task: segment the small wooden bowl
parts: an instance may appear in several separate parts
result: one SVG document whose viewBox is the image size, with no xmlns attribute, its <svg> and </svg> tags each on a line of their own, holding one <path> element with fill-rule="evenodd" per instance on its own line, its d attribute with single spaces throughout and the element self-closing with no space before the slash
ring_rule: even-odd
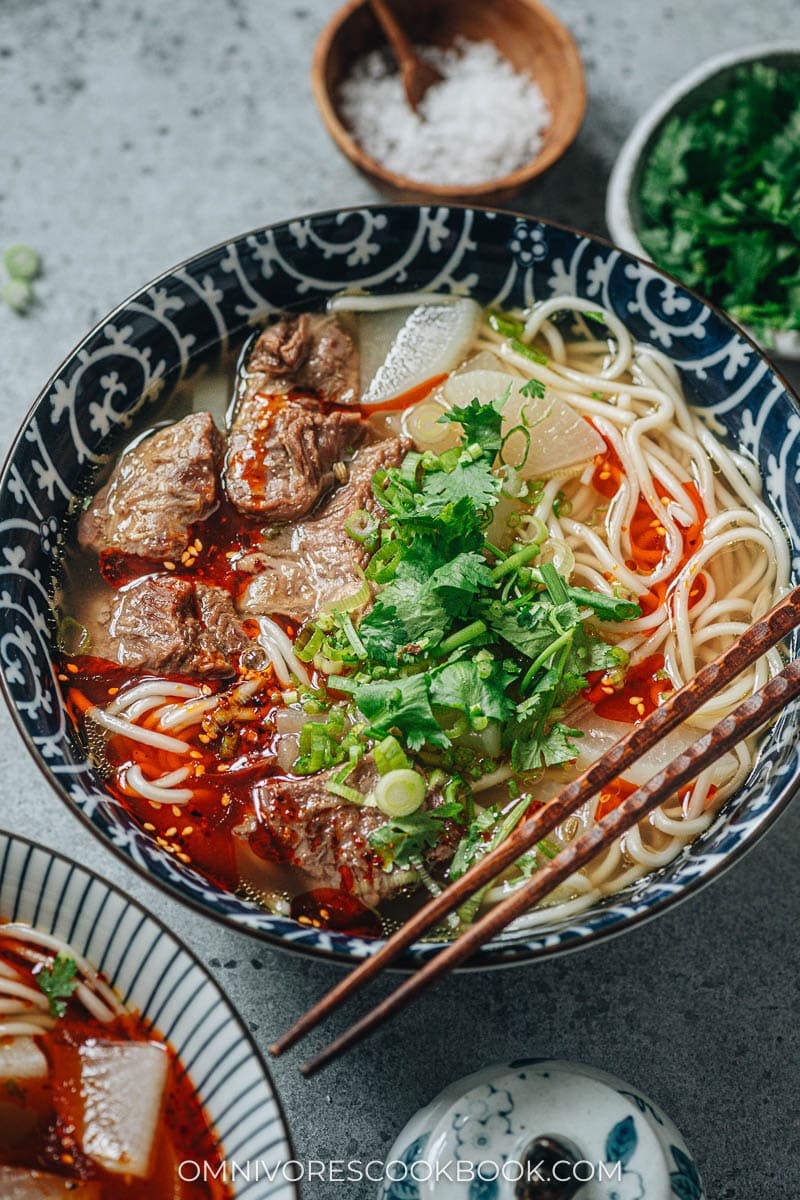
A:
<svg viewBox="0 0 800 1200">
<path fill-rule="evenodd" d="M 540 87 L 552 115 L 537 158 L 507 175 L 474 185 L 440 186 L 395 174 L 366 153 L 347 128 L 337 108 L 337 89 L 357 58 L 387 43 L 367 0 L 348 0 L 322 31 L 312 61 L 312 85 L 316 101 L 327 129 L 341 151 L 372 181 L 395 198 L 417 201 L 421 198 L 501 204 L 509 201 L 524 185 L 550 167 L 566 150 L 577 134 L 585 111 L 586 97 L 582 63 L 574 39 L 552 12 L 536 0 L 391 0 L 396 15 L 415 43 L 449 47 L 458 35 L 474 41 L 491 40 L 517 70 L 530 73 Z"/>
</svg>

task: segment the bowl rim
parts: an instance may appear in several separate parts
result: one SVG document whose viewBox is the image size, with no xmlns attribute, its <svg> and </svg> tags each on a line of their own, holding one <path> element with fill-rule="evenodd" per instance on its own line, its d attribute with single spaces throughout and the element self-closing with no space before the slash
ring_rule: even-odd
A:
<svg viewBox="0 0 800 1200">
<path fill-rule="evenodd" d="M 348 967 L 362 960 L 360 955 L 287 940 L 283 935 L 250 926 L 225 913 L 218 913 L 197 899 L 184 893 L 178 885 L 156 875 L 110 840 L 73 801 L 63 783 L 49 768 L 34 742 L 11 695 L 5 671 L 0 668 L 0 690 L 15 727 L 42 776 L 71 813 L 90 831 L 100 844 L 141 877 L 202 916 L 283 951 Z M 490 968 L 507 968 L 576 951 L 621 934 L 651 919 L 692 895 L 728 869 L 765 835 L 800 789 L 800 774 L 786 783 L 754 833 L 694 880 L 639 911 L 620 918 L 612 925 L 555 945 L 521 946 L 511 953 L 500 948 L 456 968 L 463 973 Z M 186 257 L 137 288 L 99 320 L 57 365 L 24 415 L 0 466 L 0 490 L 5 482 L 13 458 L 29 424 L 66 364 L 72 360 L 81 348 L 141 294 L 190 265 L 194 260 L 223 251 L 228 245 L 285 226 L 296 219 L 313 221 L 376 210 L 417 210 L 426 206 L 411 202 L 384 202 L 321 210 L 255 227 Z M 712 311 L 755 351 L 780 383 L 800 415 L 800 395 L 754 339 L 723 310 L 645 258 L 619 247 L 602 235 L 590 234 L 575 227 L 514 210 L 454 202 L 448 208 L 507 216 L 525 222 L 537 222 L 623 253 L 662 277 Z M 420 967 L 402 955 L 387 970 L 408 973 Z"/>
<path fill-rule="evenodd" d="M 94 869 L 33 838 L 20 834 L 0 825 L 0 837 L 27 847 L 29 852 L 38 851 L 50 858 L 84 873 L 119 897 L 142 917 L 152 921 L 161 933 L 174 941 L 178 947 L 214 986 L 220 994 L 266 1081 L 274 1099 L 286 1144 L 293 1160 L 297 1156 L 282 1097 L 264 1055 L 238 1009 L 231 999 L 222 983 L 212 974 L 194 949 L 190 947 L 179 933 L 135 898 L 129 895 L 122 887 Z M 287 1185 L 292 1189 L 295 1200 L 302 1200 L 299 1185 L 296 1180 L 287 1180 Z M 48 875 L 39 888 L 38 895 L 40 900 L 47 881 Z M 157 1024 L 153 1029 L 159 1033 Z M 152 877 L 145 875 L 152 882 Z"/>
<path fill-rule="evenodd" d="M 325 81 L 325 69 L 334 40 L 347 20 L 359 9 L 365 7 L 369 0 L 347 0 L 328 20 L 315 44 L 310 71 L 313 96 L 326 129 L 338 148 L 353 165 L 375 177 L 394 191 L 462 203 L 485 200 L 496 194 L 511 193 L 540 175 L 560 159 L 573 143 L 580 129 L 586 112 L 587 96 L 584 65 L 577 43 L 571 31 L 549 7 L 537 0 L 520 0 L 523 4 L 554 30 L 561 40 L 571 62 L 574 114 L 560 139 L 551 147 L 543 146 L 533 160 L 509 173 L 477 184 L 463 185 L 440 185 L 395 173 L 365 151 L 341 119 Z"/>
<path fill-rule="evenodd" d="M 797 56 L 800 64 L 800 38 L 783 42 L 769 41 L 722 52 L 704 60 L 673 82 L 637 119 L 617 155 L 607 185 L 605 203 L 605 220 L 615 245 L 654 266 L 664 274 L 668 274 L 650 258 L 640 239 L 631 208 L 631 198 L 634 176 L 652 136 L 667 119 L 680 102 L 688 97 L 704 83 L 732 68 L 773 58 Z M 788 357 L 800 357 L 800 331 L 775 331 L 781 343 L 772 351 Z M 773 349 L 762 345 L 749 334 L 762 351 Z M 745 332 L 732 318 L 728 318 L 740 331 Z M 719 307 L 706 300 L 710 307 L 720 311 Z"/>
</svg>

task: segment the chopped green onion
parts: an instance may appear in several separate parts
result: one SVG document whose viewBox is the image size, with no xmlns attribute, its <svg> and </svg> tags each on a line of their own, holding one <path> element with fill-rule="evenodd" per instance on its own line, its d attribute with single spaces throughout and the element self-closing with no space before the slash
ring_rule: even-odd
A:
<svg viewBox="0 0 800 1200">
<path fill-rule="evenodd" d="M 444 656 L 486 633 L 487 629 L 485 622 L 479 619 L 452 634 L 443 640 L 436 649 L 437 655 Z"/>
<path fill-rule="evenodd" d="M 347 639 L 354 652 L 359 659 L 367 659 L 368 653 L 354 626 L 348 613 L 341 613 L 341 625 Z"/>
<path fill-rule="evenodd" d="M 539 553 L 539 545 L 536 541 L 527 543 L 521 549 L 510 555 L 492 569 L 492 578 L 495 583 L 504 576 L 515 571 Z"/>
<path fill-rule="evenodd" d="M 524 331 L 524 324 L 522 320 L 504 312 L 496 310 L 488 313 L 488 323 L 493 330 L 502 336 L 512 338 L 518 338 Z"/>
<path fill-rule="evenodd" d="M 396 540 L 384 542 L 374 553 L 366 569 L 366 578 L 380 584 L 388 582 L 394 577 L 397 565 L 402 553 L 403 547 L 402 543 Z"/>
<path fill-rule="evenodd" d="M 20 314 L 26 312 L 34 300 L 33 290 L 28 282 L 24 280 L 11 278 L 2 288 L 2 298 L 11 309 Z"/>
<path fill-rule="evenodd" d="M 321 649 L 324 639 L 324 635 L 321 629 L 317 626 L 311 626 L 309 635 L 307 638 L 305 629 L 295 642 L 294 649 L 296 656 L 304 663 L 312 661 L 317 653 Z"/>
<path fill-rule="evenodd" d="M 59 623 L 56 638 L 56 643 L 59 650 L 71 656 L 85 654 L 89 649 L 91 642 L 88 629 L 70 616 L 64 616 Z"/>
<path fill-rule="evenodd" d="M 545 542 L 548 536 L 548 530 L 542 520 L 533 514 L 525 513 L 519 519 L 519 531 L 518 535 L 519 540 L 527 543 L 532 542 L 540 546 Z"/>
<path fill-rule="evenodd" d="M 377 518 L 371 513 L 364 509 L 357 509 L 345 520 L 345 529 L 349 536 L 362 545 L 374 542 L 379 527 Z"/>
<path fill-rule="evenodd" d="M 41 268 L 41 260 L 39 255 L 31 246 L 24 244 L 15 244 L 6 250 L 4 256 L 4 263 L 7 270 L 12 279 L 28 282 L 36 278 Z"/>
<path fill-rule="evenodd" d="M 393 818 L 408 816 L 418 810 L 424 801 L 426 788 L 423 776 L 411 768 L 391 770 L 381 778 L 376 786 L 374 795 L 377 807 L 386 815 Z"/>
<path fill-rule="evenodd" d="M 326 790 L 331 793 L 342 798 L 355 805 L 363 806 L 365 799 L 364 795 L 354 788 L 346 784 L 331 780 L 326 785 Z"/>
<path fill-rule="evenodd" d="M 549 360 L 547 355 L 541 350 L 522 341 L 517 337 L 511 337 L 511 347 L 515 351 L 540 365 L 547 365 Z"/>
<path fill-rule="evenodd" d="M 556 517 L 566 517 L 570 516 L 573 510 L 573 502 L 565 496 L 563 491 L 559 491 L 553 503 L 553 509 Z"/>
<path fill-rule="evenodd" d="M 353 611 L 363 606 L 370 599 L 371 593 L 370 587 L 366 578 L 362 578 L 362 583 L 357 591 L 347 596 L 342 597 L 327 604 L 323 610 L 329 613 L 345 614 Z"/>
<path fill-rule="evenodd" d="M 418 475 L 423 456 L 420 452 L 410 451 L 405 456 L 400 468 L 400 477 L 404 483 L 413 489 L 417 489 Z"/>
<path fill-rule="evenodd" d="M 385 775 L 392 771 L 409 768 L 409 761 L 402 747 L 396 738 L 389 734 L 382 741 L 376 744 L 373 751 L 376 768 L 381 775 Z"/>
</svg>

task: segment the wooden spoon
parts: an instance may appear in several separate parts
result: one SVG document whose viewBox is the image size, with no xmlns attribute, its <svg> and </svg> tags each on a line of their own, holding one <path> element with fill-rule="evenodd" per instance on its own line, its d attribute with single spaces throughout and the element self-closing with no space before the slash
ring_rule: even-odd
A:
<svg viewBox="0 0 800 1200">
<path fill-rule="evenodd" d="M 399 66 L 409 106 L 416 112 L 425 94 L 431 86 L 442 81 L 443 77 L 439 71 L 420 57 L 417 53 L 411 41 L 385 0 L 370 0 L 371 7 L 389 42 Z"/>
</svg>

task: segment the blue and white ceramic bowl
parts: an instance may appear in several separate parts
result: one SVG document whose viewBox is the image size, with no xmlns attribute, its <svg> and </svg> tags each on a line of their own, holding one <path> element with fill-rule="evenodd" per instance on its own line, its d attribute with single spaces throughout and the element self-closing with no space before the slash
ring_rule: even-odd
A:
<svg viewBox="0 0 800 1200">
<path fill-rule="evenodd" d="M 294 1158 L 280 1103 L 261 1055 L 227 999 L 196 958 L 172 933 L 109 883 L 48 849 L 0 831 L 0 918 L 27 922 L 66 940 L 106 976 L 125 1003 L 131 1005 L 176 1051 L 218 1136 L 224 1158 L 239 1171 L 231 1185 L 238 1200 L 299 1200 L 290 1164 Z"/>
<path fill-rule="evenodd" d="M 196 256 L 148 285 L 103 319 L 53 375 L 22 425 L 0 480 L 0 667 L 5 694 L 22 736 L 54 789 L 91 830 L 148 877 L 212 916 L 294 949 L 350 960 L 372 954 L 379 943 L 299 925 L 218 888 L 162 851 L 109 796 L 72 736 L 51 663 L 50 585 L 60 528 L 82 473 L 102 456 L 107 440 L 143 406 L 156 403 L 213 352 L 276 309 L 320 306 L 344 287 L 387 293 L 424 288 L 473 296 L 484 304 L 524 305 L 556 293 L 571 293 L 603 303 L 625 321 L 638 339 L 669 352 L 680 369 L 689 398 L 714 416 L 738 445 L 759 463 L 770 499 L 788 528 L 797 565 L 800 548 L 799 409 L 786 386 L 751 340 L 708 304 L 650 265 L 589 236 L 527 217 L 460 207 L 380 206 L 325 213 L 254 231 Z M 717 874 L 762 834 L 792 794 L 798 767 L 798 709 L 792 706 L 775 725 L 749 780 L 706 833 L 669 866 L 562 924 L 511 935 L 482 949 L 478 964 L 507 963 L 552 954 L 627 928 L 689 894 Z M 419 963 L 436 951 L 435 942 L 416 945 L 405 963 Z"/>
<path fill-rule="evenodd" d="M 548 1164 L 555 1180 L 577 1191 L 576 1200 L 707 1200 L 698 1168 L 679 1130 L 662 1110 L 634 1087 L 592 1066 L 556 1060 L 522 1059 L 487 1067 L 448 1086 L 405 1125 L 387 1156 L 379 1200 L 516 1200 L 521 1186 L 546 1180 Z M 547 1165 L 539 1138 L 554 1140 L 557 1146 Z"/>
</svg>

